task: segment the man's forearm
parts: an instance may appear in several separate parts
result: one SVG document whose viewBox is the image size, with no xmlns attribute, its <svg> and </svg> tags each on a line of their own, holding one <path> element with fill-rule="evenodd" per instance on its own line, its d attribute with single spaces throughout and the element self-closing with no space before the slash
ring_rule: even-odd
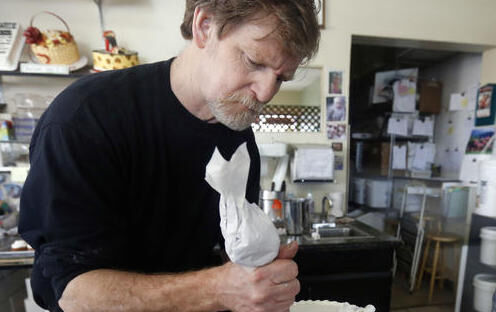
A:
<svg viewBox="0 0 496 312">
<path fill-rule="evenodd" d="M 230 262 L 218 267 L 192 272 L 177 274 L 165 274 L 149 275 L 109 270 L 95 270 L 80 275 L 69 282 L 59 302 L 60 307 L 66 312 L 96 312 L 159 311 L 163 312 L 172 311 L 217 311 L 230 310 L 240 312 L 262 311 L 267 312 L 287 312 L 300 288 L 297 278 L 298 270 L 296 263 L 291 260 L 296 254 L 298 247 L 296 243 L 281 247 L 278 257 L 273 262 L 255 269 L 249 269 Z"/>
<path fill-rule="evenodd" d="M 222 309 L 217 299 L 218 273 L 223 269 L 219 267 L 200 271 L 177 274 L 165 274 L 149 275 L 111 270 L 98 270 L 87 272 L 76 277 L 68 284 L 59 302 L 59 306 L 66 312 L 110 312 L 117 311 L 121 312 L 132 311 L 212 311 Z"/>
</svg>

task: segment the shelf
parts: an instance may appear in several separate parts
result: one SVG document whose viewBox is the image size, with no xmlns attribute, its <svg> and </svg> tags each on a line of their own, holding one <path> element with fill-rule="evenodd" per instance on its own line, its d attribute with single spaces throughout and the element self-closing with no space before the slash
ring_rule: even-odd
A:
<svg viewBox="0 0 496 312">
<path fill-rule="evenodd" d="M 372 174 L 365 174 L 355 173 L 352 178 L 365 178 L 369 179 L 376 178 L 381 178 L 385 180 L 394 179 L 414 180 L 418 180 L 436 182 L 461 182 L 460 180 L 451 178 L 435 177 L 422 177 L 400 176 L 394 175 L 391 177 L 386 176 L 388 175 Z"/>
<path fill-rule="evenodd" d="M 438 177 L 419 177 L 399 176 L 394 176 L 391 178 L 398 179 L 418 180 L 426 181 L 437 182 L 457 182 L 455 183 L 461 182 L 461 181 L 457 179 Z"/>
<path fill-rule="evenodd" d="M 405 137 L 397 137 L 399 136 L 395 137 L 395 142 L 423 142 L 428 141 L 430 137 L 425 136 Z M 384 137 L 364 138 L 353 138 L 352 136 L 351 140 L 354 141 L 375 142 L 390 142 L 392 138 L 388 137 Z"/>
<path fill-rule="evenodd" d="M 29 145 L 30 143 L 31 142 L 27 141 L 11 140 L 0 140 L 0 144 L 24 144 Z"/>
<path fill-rule="evenodd" d="M 297 179 L 293 180 L 293 183 L 333 183 L 336 181 L 333 179 Z"/>
<path fill-rule="evenodd" d="M 81 69 L 76 71 L 71 72 L 67 75 L 50 74 L 46 73 L 28 73 L 20 72 L 19 69 L 18 69 L 14 71 L 0 71 L 0 76 L 21 76 L 46 77 L 50 77 L 59 78 L 57 77 L 66 78 L 77 78 L 94 73 L 91 70 L 91 66 L 86 66 Z"/>
</svg>

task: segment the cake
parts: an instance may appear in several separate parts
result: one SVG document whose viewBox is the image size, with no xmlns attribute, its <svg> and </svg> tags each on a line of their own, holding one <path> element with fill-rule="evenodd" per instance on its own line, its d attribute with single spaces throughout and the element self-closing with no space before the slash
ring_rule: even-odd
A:
<svg viewBox="0 0 496 312">
<path fill-rule="evenodd" d="M 63 22 L 66 27 L 67 31 L 57 30 L 49 30 L 41 32 L 38 28 L 32 26 L 28 27 L 24 33 L 27 42 L 30 46 L 32 52 L 40 63 L 45 64 L 58 64 L 69 65 L 79 60 L 80 58 L 79 52 L 75 41 L 69 30 L 67 24 L 58 16 L 49 12 L 41 12 L 55 16 Z M 38 15 L 32 17 L 31 23 L 32 25 L 34 17 Z"/>
<path fill-rule="evenodd" d="M 117 69 L 121 69 L 131 67 L 139 64 L 137 52 L 133 51 L 126 50 L 122 48 L 112 49 L 111 51 L 103 50 L 96 50 L 92 51 L 93 59 L 93 69 L 97 71 L 113 70 Z"/>
<path fill-rule="evenodd" d="M 28 245 L 24 240 L 20 239 L 21 240 L 15 240 L 14 243 L 11 244 L 11 250 L 14 251 L 23 251 L 28 250 Z"/>
<path fill-rule="evenodd" d="M 103 36 L 105 41 L 105 49 L 97 50 L 92 50 L 93 60 L 93 69 L 96 71 L 100 71 L 122 69 L 134 66 L 139 64 L 137 52 L 128 50 L 117 45 L 116 37 L 114 32 L 110 30 L 103 32 Z"/>
<path fill-rule="evenodd" d="M 298 301 L 293 304 L 290 308 L 290 312 L 375 312 L 375 307 L 368 305 L 364 308 L 359 307 L 348 303 L 343 303 L 332 301 Z"/>
</svg>

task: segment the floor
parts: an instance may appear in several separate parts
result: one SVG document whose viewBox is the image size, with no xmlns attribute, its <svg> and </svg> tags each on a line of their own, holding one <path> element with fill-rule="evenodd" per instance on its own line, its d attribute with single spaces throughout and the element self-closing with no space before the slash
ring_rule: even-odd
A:
<svg viewBox="0 0 496 312">
<path fill-rule="evenodd" d="M 433 296 L 432 302 L 428 304 L 428 294 L 429 286 L 427 281 L 424 282 L 419 290 L 416 290 L 412 293 L 409 292 L 408 282 L 405 276 L 401 274 L 397 274 L 393 282 L 391 306 L 391 312 L 454 312 L 455 293 L 451 284 L 446 283 L 445 287 L 441 290 L 436 286 Z"/>
<path fill-rule="evenodd" d="M 25 269 L 19 269 L 15 270 L 0 270 L 0 311 L 5 312 L 24 312 L 24 300 L 27 296 L 25 284 L 25 280 L 29 275 L 29 270 Z"/>
</svg>

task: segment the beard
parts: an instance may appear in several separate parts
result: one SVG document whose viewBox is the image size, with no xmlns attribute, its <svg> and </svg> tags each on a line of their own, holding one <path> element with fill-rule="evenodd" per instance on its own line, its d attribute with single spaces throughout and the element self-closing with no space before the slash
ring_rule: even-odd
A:
<svg viewBox="0 0 496 312">
<path fill-rule="evenodd" d="M 249 127 L 256 119 L 262 111 L 264 103 L 259 102 L 250 96 L 235 93 L 226 97 L 211 101 L 208 101 L 208 105 L 216 120 L 233 130 L 240 131 Z"/>
</svg>

